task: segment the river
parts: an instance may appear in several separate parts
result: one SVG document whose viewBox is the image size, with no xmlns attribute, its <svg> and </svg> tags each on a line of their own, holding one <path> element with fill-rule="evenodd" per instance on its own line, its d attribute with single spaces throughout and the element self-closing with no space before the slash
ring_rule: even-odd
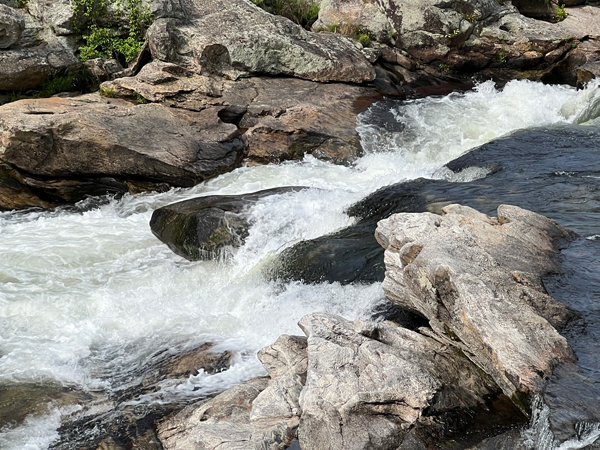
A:
<svg viewBox="0 0 600 450">
<path fill-rule="evenodd" d="M 366 154 L 350 166 L 338 166 L 307 156 L 302 161 L 238 169 L 196 187 L 110 199 L 89 199 L 74 207 L 45 212 L 37 210 L 0 213 L 0 448 L 5 450 L 71 448 L 61 423 L 95 417 L 125 406 L 109 402 L 115 393 L 135 384 L 142 367 L 162 352 L 179 353 L 210 341 L 235 355 L 230 369 L 211 375 L 202 372 L 185 380 L 162 382 L 159 390 L 128 400 L 126 406 L 146 410 L 157 404 L 183 404 L 265 373 L 255 355 L 260 348 L 273 342 L 281 333 L 302 334 L 296 323 L 306 313 L 325 311 L 349 318 L 370 318 L 385 302 L 379 283 L 342 285 L 338 283 L 305 284 L 267 281 L 262 272 L 277 253 L 299 241 L 316 238 L 352 224 L 356 220 L 345 213 L 347 208 L 383 186 L 420 177 L 448 177 L 441 167 L 471 149 L 518 130 L 569 125 L 599 129 L 600 83 L 591 84 L 585 90 L 514 80 L 500 90 L 488 81 L 465 93 L 400 102 L 381 102 L 360 116 L 358 126 Z M 228 260 L 189 262 L 174 254 L 151 234 L 148 223 L 154 208 L 201 195 L 246 193 L 279 186 L 307 186 L 311 189 L 262 198 L 250 212 L 252 226 L 245 244 Z M 575 309 L 584 310 L 598 300 L 600 272 L 593 252 L 580 259 L 587 261 L 585 282 L 595 286 L 588 298 L 569 298 L 558 281 L 554 284 L 558 299 L 572 302 Z M 598 376 L 600 363 L 574 336 L 572 343 L 592 378 Z M 600 227 L 591 220 L 578 227 L 584 241 L 598 250 Z M 485 169 L 464 171 L 455 181 L 469 181 L 486 175 Z M 549 438 L 547 448 L 584 448 L 563 446 Z M 84 439 L 95 439 L 93 428 Z M 23 404 L 23 418 L 16 410 Z"/>
</svg>

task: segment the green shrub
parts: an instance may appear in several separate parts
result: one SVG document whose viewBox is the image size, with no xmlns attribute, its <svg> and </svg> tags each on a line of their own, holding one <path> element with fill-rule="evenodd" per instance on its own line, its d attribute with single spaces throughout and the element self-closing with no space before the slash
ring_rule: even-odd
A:
<svg viewBox="0 0 600 450">
<path fill-rule="evenodd" d="M 40 90 L 36 95 L 36 97 L 49 97 L 61 92 L 72 92 L 77 91 L 84 92 L 94 90 L 97 88 L 98 80 L 84 70 L 77 70 L 79 71 L 70 72 L 64 75 L 56 76 L 45 81 L 42 85 Z"/>
<path fill-rule="evenodd" d="M 115 90 L 114 89 L 109 87 L 107 88 L 102 88 L 102 86 L 99 90 L 100 95 L 107 98 L 114 98 L 116 94 Z"/>
<path fill-rule="evenodd" d="M 152 21 L 152 16 L 148 7 L 142 5 L 142 0 L 73 0 L 73 12 L 75 17 L 84 17 L 88 20 L 86 30 L 78 30 L 75 25 L 75 29 L 83 34 L 86 45 L 80 47 L 80 59 L 84 61 L 95 58 L 115 58 L 123 60 L 127 63 L 134 61 L 141 50 L 145 37 L 145 33 Z M 119 27 L 117 24 L 122 15 L 124 6 L 129 12 L 127 28 Z M 109 6 L 114 10 L 113 17 L 109 17 L 108 11 Z"/>
<path fill-rule="evenodd" d="M 319 7 L 320 2 L 316 0 L 252 0 L 253 3 L 270 13 L 275 15 L 279 15 L 287 18 L 309 30 L 313 23 L 318 19 Z"/>
<path fill-rule="evenodd" d="M 372 42 L 371 41 L 371 37 L 369 31 L 365 30 L 358 25 L 351 23 L 343 22 L 339 24 L 332 24 L 327 27 L 328 31 L 335 33 L 341 34 L 352 38 L 357 40 L 365 47 L 370 47 Z"/>
<path fill-rule="evenodd" d="M 568 14 L 565 9 L 565 5 L 563 4 L 559 6 L 557 6 L 557 7 L 555 16 L 556 20 L 560 21 L 564 20 L 567 16 Z"/>
</svg>

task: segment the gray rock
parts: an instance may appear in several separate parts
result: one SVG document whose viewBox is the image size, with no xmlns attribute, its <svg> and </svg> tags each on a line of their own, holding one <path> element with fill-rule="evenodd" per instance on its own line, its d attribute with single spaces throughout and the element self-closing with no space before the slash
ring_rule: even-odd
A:
<svg viewBox="0 0 600 450">
<path fill-rule="evenodd" d="M 436 336 L 459 348 L 495 380 L 507 396 L 526 412 L 528 396 L 539 392 L 557 364 L 573 361 L 574 356 L 566 340 L 554 327 L 561 328 L 574 316 L 570 310 L 547 295 L 541 281 L 542 276 L 559 271 L 553 259 L 561 248 L 575 236 L 546 217 L 516 207 L 503 205 L 498 208 L 498 218 L 490 218 L 468 207 L 451 205 L 443 208 L 446 215 L 422 214 L 397 214 L 379 222 L 375 236 L 385 248 L 386 277 L 382 286 L 387 296 L 394 302 L 427 318 Z"/>
<path fill-rule="evenodd" d="M 19 12 L 8 6 L 0 4 L 0 49 L 6 49 L 19 42 L 21 35 L 25 28 L 25 21 Z"/>
<path fill-rule="evenodd" d="M 450 47 L 455 47 L 467 40 L 475 28 L 475 22 L 484 21 L 494 15 L 498 14 L 505 8 L 494 0 L 478 0 L 471 2 L 460 3 L 442 2 L 435 0 L 410 0 L 406 1 L 392 0 L 381 0 L 381 4 L 398 35 L 396 46 L 408 51 L 412 55 L 430 61 L 444 56 L 450 51 Z"/>
<path fill-rule="evenodd" d="M 398 448 L 412 428 L 420 424 L 431 424 L 426 415 L 440 416 L 447 411 L 484 404 L 484 397 L 498 393 L 498 387 L 461 353 L 446 345 L 390 322 L 379 323 L 347 320 L 327 313 L 314 313 L 301 319 L 299 324 L 308 337 L 308 368 L 306 385 L 300 397 L 302 413 L 298 433 L 301 448 L 309 449 L 321 448 L 340 449 Z"/>
<path fill-rule="evenodd" d="M 316 81 L 333 81 L 360 82 L 372 80 L 375 75 L 373 68 L 361 52 L 360 45 L 347 38 L 331 34 L 321 35 L 309 32 L 285 18 L 268 14 L 248 0 L 209 0 L 201 2 L 181 2 L 185 19 L 164 18 L 156 21 L 147 32 L 153 58 L 183 65 L 204 74 L 213 73 L 235 78 L 250 73 L 276 75 L 288 75 Z"/>
<path fill-rule="evenodd" d="M 120 76 L 124 73 L 124 69 L 120 63 L 115 59 L 94 58 L 84 62 L 84 66 L 90 74 L 100 80 L 111 80 Z"/>
<path fill-rule="evenodd" d="M 258 354 L 259 359 L 269 374 L 271 379 L 267 388 L 258 395 L 253 403 L 250 420 L 254 422 L 285 419 L 293 426 L 297 426 L 300 413 L 299 397 L 306 381 L 308 359 L 307 352 L 307 339 L 303 337 L 282 335 L 270 346 L 263 348 Z"/>
<path fill-rule="evenodd" d="M 71 39 L 55 36 L 51 31 L 22 10 L 23 12 L 22 18 L 25 22 L 25 28 L 21 36 L 19 45 L 0 52 L 0 91 L 19 91 L 38 87 L 49 78 L 81 67 L 81 63 L 75 55 L 75 50 Z"/>
<path fill-rule="evenodd" d="M 210 259 L 228 256 L 231 249 L 241 246 L 248 235 L 249 222 L 245 212 L 261 198 L 271 195 L 280 194 L 297 190 L 302 188 L 276 188 L 262 191 L 234 196 L 206 196 L 175 203 L 155 210 L 150 221 L 150 227 L 155 236 L 165 243 L 177 254 L 189 260 Z"/>
</svg>

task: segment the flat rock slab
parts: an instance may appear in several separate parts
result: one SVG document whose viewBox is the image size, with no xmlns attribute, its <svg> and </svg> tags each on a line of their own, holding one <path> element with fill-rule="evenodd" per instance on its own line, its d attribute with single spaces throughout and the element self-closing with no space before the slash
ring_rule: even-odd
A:
<svg viewBox="0 0 600 450">
<path fill-rule="evenodd" d="M 243 148 L 236 125 L 223 123 L 218 116 L 219 108 L 208 109 L 198 113 L 174 109 L 156 104 L 135 105 L 121 100 L 108 101 L 95 94 L 70 99 L 58 98 L 18 101 L 0 107 L 0 161 L 23 174 L 22 180 L 25 184 L 63 201 L 70 201 L 69 194 L 54 188 L 57 180 L 79 180 L 107 178 L 120 180 L 122 185 L 131 179 L 133 183 L 165 183 L 176 186 L 192 186 L 206 179 L 231 170 L 240 164 Z"/>
<path fill-rule="evenodd" d="M 541 278 L 559 270 L 553 259 L 559 250 L 576 236 L 550 219 L 517 207 L 503 205 L 498 208 L 498 218 L 491 218 L 471 208 L 458 205 L 445 206 L 443 217 L 430 213 L 414 214 L 397 214 L 379 222 L 375 236 L 385 249 L 386 276 L 383 286 L 386 296 L 399 305 L 425 316 L 436 334 L 463 351 L 497 382 L 507 396 L 526 411 L 528 407 L 527 398 L 542 391 L 545 382 L 559 363 L 574 362 L 574 355 L 566 340 L 554 327 L 561 328 L 575 315 L 570 310 L 546 294 Z"/>
<path fill-rule="evenodd" d="M 287 19 L 269 14 L 255 5 L 249 0 L 205 0 L 199 3 L 186 0 L 180 2 L 181 9 L 170 17 L 181 17 L 181 12 L 186 19 L 170 18 L 159 18 L 147 32 L 151 51 L 154 59 L 182 64 L 199 72 L 220 74 L 235 78 L 248 73 L 276 75 L 287 75 L 317 81 L 363 82 L 373 80 L 376 75 L 371 64 L 363 54 L 361 45 L 347 38 L 330 34 L 319 35 L 305 30 Z"/>
</svg>

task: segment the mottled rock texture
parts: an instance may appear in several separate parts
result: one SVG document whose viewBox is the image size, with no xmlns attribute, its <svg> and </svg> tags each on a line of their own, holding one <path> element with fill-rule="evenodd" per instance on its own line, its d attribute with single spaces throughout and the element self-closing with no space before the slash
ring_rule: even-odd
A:
<svg viewBox="0 0 600 450">
<path fill-rule="evenodd" d="M 374 39 L 380 42 L 391 42 L 396 34 L 387 16 L 381 7 L 378 0 L 322 0 L 320 4 L 319 16 L 317 21 L 313 25 L 312 29 L 316 31 L 334 29 L 341 29 L 345 26 L 357 29 L 364 33 L 368 34 L 370 38 Z"/>
<path fill-rule="evenodd" d="M 557 331 L 573 317 L 573 312 L 546 294 L 540 277 L 560 270 L 553 259 L 559 250 L 575 236 L 546 217 L 516 207 L 503 205 L 498 208 L 498 218 L 491 218 L 469 207 L 452 205 L 444 208 L 445 216 L 428 213 L 418 214 L 397 214 L 379 222 L 375 237 L 385 248 L 386 277 L 383 286 L 386 296 L 394 302 L 427 318 L 435 335 L 461 350 L 495 380 L 507 396 L 524 409 L 528 407 L 520 399 L 539 392 L 557 364 L 573 361 L 574 356 L 566 340 Z"/>
<path fill-rule="evenodd" d="M 298 434 L 301 447 L 307 449 L 341 449 L 398 448 L 404 440 L 417 439 L 408 435 L 416 426 L 434 426 L 426 416 L 442 416 L 446 412 L 485 404 L 484 398 L 497 394 L 499 388 L 462 354 L 452 347 L 390 322 L 374 323 L 357 320 L 353 322 L 331 314 L 317 313 L 304 317 L 299 324 L 308 337 L 308 368 L 306 384 L 299 399 L 302 412 Z"/>
<path fill-rule="evenodd" d="M 146 65 L 137 76 L 122 78 L 102 84 L 102 88 L 112 90 L 118 97 L 132 97 L 136 92 L 151 101 L 185 109 L 200 110 L 213 106 L 221 106 L 220 115 L 224 121 L 237 124 L 245 132 L 243 137 L 246 147 L 245 162 L 250 165 L 272 163 L 301 158 L 308 153 L 318 158 L 342 164 L 350 162 L 363 153 L 356 129 L 356 116 L 360 109 L 359 103 L 362 99 L 375 98 L 375 91 L 371 88 L 332 83 L 325 84 L 290 78 L 266 78 L 256 77 L 234 81 L 211 75 L 199 75 L 195 72 L 174 64 L 157 61 Z"/>
<path fill-rule="evenodd" d="M 21 35 L 25 28 L 25 21 L 18 11 L 8 6 L 0 4 L 0 50 L 6 49 L 20 41 Z"/>
</svg>

